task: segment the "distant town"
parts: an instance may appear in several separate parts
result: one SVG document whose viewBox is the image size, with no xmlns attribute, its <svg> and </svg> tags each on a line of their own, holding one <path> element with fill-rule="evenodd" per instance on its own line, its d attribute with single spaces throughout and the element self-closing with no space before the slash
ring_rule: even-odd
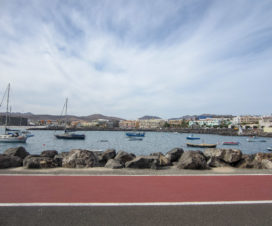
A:
<svg viewBox="0 0 272 226">
<path fill-rule="evenodd" d="M 218 115 L 208 114 L 189 116 L 184 116 L 179 118 L 165 119 L 155 116 L 145 116 L 135 120 L 127 120 L 116 117 L 110 117 L 98 114 L 87 116 L 75 116 L 37 115 L 29 113 L 11 113 L 8 119 L 8 126 L 28 126 L 40 128 L 57 129 L 67 125 L 71 128 L 76 129 L 110 129 L 133 130 L 155 130 L 188 129 L 228 129 L 237 130 L 241 129 L 251 131 L 258 131 L 264 133 L 272 133 L 272 115 L 264 116 L 243 115 L 239 116 L 225 115 Z M 5 113 L 0 113 L 0 125 L 5 125 Z"/>
</svg>

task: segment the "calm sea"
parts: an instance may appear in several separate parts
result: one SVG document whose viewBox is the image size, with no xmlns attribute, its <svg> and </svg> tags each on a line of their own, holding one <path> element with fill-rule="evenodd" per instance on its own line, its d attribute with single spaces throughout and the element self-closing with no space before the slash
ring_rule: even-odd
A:
<svg viewBox="0 0 272 226">
<path fill-rule="evenodd" d="M 181 147 L 185 150 L 199 150 L 199 148 L 186 148 L 186 142 L 197 143 L 205 142 L 203 143 L 218 144 L 218 148 L 238 148 L 244 153 L 269 152 L 265 150 L 268 147 L 272 147 L 272 138 L 263 138 L 268 142 L 248 142 L 246 137 L 237 137 L 202 134 L 195 134 L 196 137 L 200 137 L 201 139 L 197 141 L 189 141 L 185 139 L 189 134 L 172 133 L 162 132 L 146 132 L 146 135 L 142 141 L 129 141 L 124 132 L 102 131 L 91 131 L 77 132 L 79 133 L 83 133 L 87 136 L 85 140 L 60 140 L 55 138 L 54 134 L 63 133 L 60 131 L 39 131 L 31 131 L 34 137 L 28 138 L 27 143 L 23 144 L 16 144 L 0 143 L 0 153 L 11 147 L 15 147 L 21 145 L 25 147 L 27 151 L 33 154 L 38 154 L 45 150 L 56 150 L 60 152 L 68 151 L 72 149 L 78 149 L 99 150 L 103 151 L 110 148 L 114 148 L 118 151 L 123 150 L 127 152 L 131 152 L 137 155 L 148 155 L 154 152 L 160 152 L 165 153 L 176 147 Z M 233 141 L 240 142 L 240 146 L 227 146 L 221 144 L 227 141 Z"/>
</svg>

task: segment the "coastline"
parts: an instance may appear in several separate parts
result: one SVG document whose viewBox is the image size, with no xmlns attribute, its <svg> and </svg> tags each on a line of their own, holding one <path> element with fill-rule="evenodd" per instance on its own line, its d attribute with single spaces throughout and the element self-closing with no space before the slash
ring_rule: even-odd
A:
<svg viewBox="0 0 272 226">
<path fill-rule="evenodd" d="M 238 131 L 233 129 L 221 128 L 209 128 L 205 129 L 193 128 L 195 129 L 189 128 L 162 128 L 160 129 L 137 129 L 137 131 L 150 132 L 170 132 L 170 133 L 174 132 L 178 133 L 199 134 L 209 134 L 213 135 L 232 136 L 240 136 L 245 137 L 249 136 L 268 137 L 272 137 L 272 133 L 267 133 L 261 132 L 258 130 L 250 130 L 246 131 L 242 134 L 238 134 Z M 120 132 L 124 132 L 133 131 L 136 129 L 131 129 L 111 128 L 96 128 L 89 127 L 85 128 L 77 128 L 74 130 L 79 131 L 105 131 Z M 57 127 L 40 127 L 34 128 L 36 127 L 29 127 L 28 130 L 54 130 L 58 131 L 63 130 L 63 128 Z"/>
</svg>

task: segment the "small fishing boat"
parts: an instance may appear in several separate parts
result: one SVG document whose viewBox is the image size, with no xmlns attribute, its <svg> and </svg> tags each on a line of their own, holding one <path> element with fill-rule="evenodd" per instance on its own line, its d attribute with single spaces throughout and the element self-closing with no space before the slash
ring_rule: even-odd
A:
<svg viewBox="0 0 272 226">
<path fill-rule="evenodd" d="M 144 139 L 140 137 L 131 137 L 130 136 L 129 141 L 142 141 Z"/>
<path fill-rule="evenodd" d="M 266 140 L 265 139 L 261 139 L 255 136 L 251 138 L 248 138 L 247 141 L 250 142 L 266 142 Z"/>
<path fill-rule="evenodd" d="M 191 140 L 199 140 L 201 138 L 197 137 L 193 137 L 195 136 L 192 134 L 191 135 L 186 137 L 186 139 Z"/>
<path fill-rule="evenodd" d="M 267 149 L 268 151 L 272 151 L 272 147 L 268 147 Z"/>
<path fill-rule="evenodd" d="M 127 131 L 126 136 L 131 137 L 144 137 L 145 136 L 145 132 L 128 132 Z"/>
<path fill-rule="evenodd" d="M 239 145 L 241 143 L 237 142 L 224 142 L 221 144 L 226 145 Z"/>
<path fill-rule="evenodd" d="M 214 148 L 218 145 L 214 144 L 207 144 L 203 143 L 201 144 L 197 144 L 187 143 L 186 145 L 189 147 L 206 148 Z"/>
<path fill-rule="evenodd" d="M 6 128 L 6 131 L 8 131 L 8 134 L 14 134 L 18 133 L 19 134 L 27 137 L 27 138 L 35 136 L 29 131 L 25 130 L 12 129 Z"/>
<path fill-rule="evenodd" d="M 58 139 L 62 139 L 77 140 L 81 140 L 85 139 L 85 135 L 83 134 L 79 134 L 66 132 L 63 134 L 57 134 L 54 136 Z"/>
</svg>

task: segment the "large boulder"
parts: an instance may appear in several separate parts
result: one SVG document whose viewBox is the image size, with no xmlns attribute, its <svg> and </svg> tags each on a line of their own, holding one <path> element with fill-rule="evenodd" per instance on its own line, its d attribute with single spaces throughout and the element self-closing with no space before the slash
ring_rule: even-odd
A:
<svg viewBox="0 0 272 226">
<path fill-rule="evenodd" d="M 179 160 L 178 165 L 177 163 L 177 168 L 182 169 L 206 169 L 208 168 L 206 160 L 202 152 L 198 151 L 187 151 L 183 153 Z"/>
<path fill-rule="evenodd" d="M 43 152 L 42 150 L 41 156 L 45 157 L 54 158 L 55 155 L 58 155 L 58 152 L 55 150 L 44 150 Z"/>
<path fill-rule="evenodd" d="M 223 161 L 216 157 L 212 157 L 214 156 L 210 157 L 208 161 L 207 162 L 208 166 L 211 167 L 227 167 L 231 166 L 229 165 Z"/>
<path fill-rule="evenodd" d="M 171 166 L 172 164 L 170 160 L 170 159 L 163 155 L 159 155 L 158 158 L 158 162 L 159 166 L 163 166 L 161 167 L 166 166 Z"/>
<path fill-rule="evenodd" d="M 240 150 L 236 149 L 206 149 L 203 154 L 205 155 L 205 157 L 209 159 L 209 158 L 214 157 L 225 162 L 230 164 L 235 163 L 241 160 L 242 156 L 242 152 Z"/>
<path fill-rule="evenodd" d="M 164 154 L 161 152 L 154 152 L 156 153 L 151 153 L 150 156 L 160 156 Z"/>
<path fill-rule="evenodd" d="M 21 158 L 17 156 L 12 156 L 12 155 L 10 156 L 2 154 L 0 154 L 0 169 L 13 167 L 17 167 L 22 166 L 22 162 L 23 162 Z"/>
<path fill-rule="evenodd" d="M 257 161 L 261 161 L 265 159 L 270 160 L 272 160 L 272 153 L 258 153 L 256 154 L 255 155 L 255 160 Z"/>
<path fill-rule="evenodd" d="M 128 168 L 145 169 L 149 168 L 156 169 L 159 165 L 159 157 L 157 156 L 139 156 L 134 159 L 125 163 L 125 167 Z"/>
<path fill-rule="evenodd" d="M 91 151 L 88 150 L 74 149 L 70 151 L 68 155 L 64 157 L 62 161 L 62 165 L 63 167 L 72 168 L 77 168 L 94 167 L 99 165 L 98 158 L 96 154 Z"/>
<path fill-rule="evenodd" d="M 103 151 L 101 158 L 102 156 L 102 161 L 105 161 L 106 162 L 110 159 L 114 159 L 116 155 L 116 150 L 114 149 L 110 149 L 106 150 L 104 153 Z"/>
<path fill-rule="evenodd" d="M 69 152 L 63 152 L 61 153 L 60 153 L 54 156 L 54 159 L 58 166 L 61 167 L 62 167 L 62 162 L 63 158 L 69 154 Z"/>
<path fill-rule="evenodd" d="M 165 157 L 166 155 L 166 159 L 167 158 L 171 161 L 169 162 L 174 162 L 178 161 L 181 156 L 184 152 L 185 151 L 181 148 L 175 148 L 166 153 Z"/>
<path fill-rule="evenodd" d="M 30 154 L 25 150 L 25 148 L 21 146 L 14 148 L 10 148 L 6 150 L 3 154 L 10 156 L 17 156 L 21 158 L 22 159 L 23 159 L 28 155 Z"/>
<path fill-rule="evenodd" d="M 135 157 L 135 155 L 128 153 L 124 151 L 119 151 L 115 157 L 114 159 L 118 161 L 124 166 L 126 162 L 133 160 Z"/>
<path fill-rule="evenodd" d="M 58 165 L 54 159 L 49 157 L 40 156 L 36 155 L 30 155 L 26 157 L 23 162 L 23 166 L 26 168 L 33 169 L 50 168 L 53 168 L 58 166 Z"/>
<path fill-rule="evenodd" d="M 247 168 L 262 169 L 262 165 L 261 161 L 257 161 L 255 158 L 256 155 L 254 154 L 243 154 L 241 160 L 235 164 L 235 167 L 240 168 Z"/>
<path fill-rule="evenodd" d="M 106 168 L 117 169 L 123 168 L 123 165 L 117 160 L 113 159 L 109 159 L 106 164 L 105 166 Z"/>
<path fill-rule="evenodd" d="M 261 162 L 263 170 L 264 169 L 272 169 L 272 161 L 267 159 L 263 159 Z"/>
<path fill-rule="evenodd" d="M 244 154 L 239 162 L 236 163 L 235 167 L 241 168 L 245 168 L 264 169 L 271 169 L 272 167 L 272 153 L 256 153 L 258 154 L 253 154 L 247 155 L 249 154 Z"/>
</svg>

